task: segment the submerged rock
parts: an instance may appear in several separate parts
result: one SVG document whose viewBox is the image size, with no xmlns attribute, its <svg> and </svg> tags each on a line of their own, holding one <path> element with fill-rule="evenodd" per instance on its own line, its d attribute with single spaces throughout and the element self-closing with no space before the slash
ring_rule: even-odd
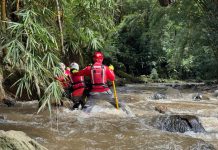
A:
<svg viewBox="0 0 218 150">
<path fill-rule="evenodd" d="M 8 131 L 4 131 L 0 130 L 0 149 L 5 150 L 47 150 L 47 149 L 39 144 L 34 140 L 27 136 L 24 132 L 18 131 L 12 131 L 14 130 Z"/>
<path fill-rule="evenodd" d="M 162 99 L 166 99 L 168 97 L 166 95 L 158 92 L 157 92 L 151 97 L 156 100 Z"/>
<path fill-rule="evenodd" d="M 173 87 L 168 87 L 168 88 L 157 92 L 151 97 L 156 100 L 162 99 L 173 98 L 182 98 L 182 96 L 181 92 L 177 89 L 171 88 Z"/>
<path fill-rule="evenodd" d="M 208 143 L 204 141 L 201 141 L 197 142 L 197 143 L 190 146 L 190 150 L 216 150 L 214 146 L 213 145 Z"/>
<path fill-rule="evenodd" d="M 182 98 L 182 96 L 181 92 L 177 89 L 171 88 L 173 87 L 168 87 L 166 91 L 165 90 L 165 94 L 172 98 Z"/>
<path fill-rule="evenodd" d="M 205 132 L 205 130 L 204 128 L 199 121 L 199 120 L 196 116 L 186 115 L 174 115 L 170 116 L 166 115 L 168 116 L 160 116 L 154 119 L 153 123 L 151 124 L 155 127 L 161 130 L 163 130 L 173 132 L 178 132 L 183 133 L 188 131 L 192 131 L 196 133 L 199 132 Z"/>
</svg>

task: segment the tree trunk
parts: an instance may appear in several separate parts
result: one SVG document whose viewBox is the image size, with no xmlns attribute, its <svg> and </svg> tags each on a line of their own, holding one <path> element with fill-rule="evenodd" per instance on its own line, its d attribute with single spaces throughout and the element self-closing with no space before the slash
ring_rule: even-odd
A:
<svg viewBox="0 0 218 150">
<path fill-rule="evenodd" d="M 2 101 L 5 97 L 5 91 L 2 84 L 3 80 L 3 76 L 1 70 L 0 71 L 0 101 Z"/>
<path fill-rule="evenodd" d="M 61 18 L 61 13 L 62 15 L 60 8 L 59 0 L 56 0 L 57 10 L 58 23 L 60 32 L 61 47 L 62 54 L 64 55 L 65 54 L 64 47 L 64 41 L 63 32 L 63 28 Z"/>
<path fill-rule="evenodd" d="M 5 21 L 7 20 L 6 9 L 6 3 L 7 1 L 6 0 L 2 0 L 1 5 L 1 15 L 2 27 L 2 31 L 5 35 L 6 31 L 6 22 Z M 3 59 L 7 52 L 6 48 L 3 48 L 2 53 L 0 55 L 1 61 L 0 59 L 1 62 L 0 67 L 2 67 L 2 65 Z"/>
<path fill-rule="evenodd" d="M 0 101 L 5 98 L 5 92 L 3 86 L 3 55 L 4 49 L 0 54 L 0 60 L 1 58 L 0 63 Z M 5 22 L 7 18 L 6 17 L 6 0 L 2 0 L 1 3 L 1 15 L 2 27 L 2 31 L 5 32 L 6 32 L 6 22 Z"/>
<path fill-rule="evenodd" d="M 16 11 L 18 12 L 20 7 L 19 6 L 20 0 L 16 0 Z"/>
<path fill-rule="evenodd" d="M 2 0 L 1 5 L 1 17 L 3 29 L 3 31 L 6 27 L 6 22 L 5 24 L 6 18 L 6 0 Z"/>
</svg>

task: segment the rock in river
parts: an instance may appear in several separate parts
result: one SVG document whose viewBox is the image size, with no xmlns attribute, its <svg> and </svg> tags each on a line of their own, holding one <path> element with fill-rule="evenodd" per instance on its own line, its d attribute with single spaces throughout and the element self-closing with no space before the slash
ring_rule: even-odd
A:
<svg viewBox="0 0 218 150">
<path fill-rule="evenodd" d="M 0 130 L 0 149 L 3 150 L 47 150 L 47 149 L 39 144 L 34 140 L 27 136 L 24 132 L 20 131 L 16 131 L 12 130 L 8 131 L 4 131 Z"/>
</svg>

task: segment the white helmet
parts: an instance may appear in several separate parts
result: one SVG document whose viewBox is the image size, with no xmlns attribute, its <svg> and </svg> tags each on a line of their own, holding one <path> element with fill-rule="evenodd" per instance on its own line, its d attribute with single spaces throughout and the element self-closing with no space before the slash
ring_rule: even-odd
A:
<svg viewBox="0 0 218 150">
<path fill-rule="evenodd" d="M 66 67 L 64 63 L 60 62 L 59 65 L 60 69 L 62 69 L 64 71 Z"/>
<path fill-rule="evenodd" d="M 79 70 L 79 65 L 76 63 L 74 62 L 70 64 L 70 69 L 74 69 Z"/>
</svg>

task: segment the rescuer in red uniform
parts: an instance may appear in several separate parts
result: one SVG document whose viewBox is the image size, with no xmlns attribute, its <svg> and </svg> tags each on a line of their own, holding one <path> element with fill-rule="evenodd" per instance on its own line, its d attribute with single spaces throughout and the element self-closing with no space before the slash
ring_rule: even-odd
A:
<svg viewBox="0 0 218 150">
<path fill-rule="evenodd" d="M 92 108 L 95 104 L 95 100 L 100 99 L 104 99 L 108 101 L 113 104 L 114 104 L 113 96 L 111 91 L 107 84 L 107 81 L 113 81 L 115 80 L 115 76 L 112 65 L 110 66 L 109 67 L 102 64 L 104 58 L 103 53 L 99 52 L 95 52 L 93 58 L 94 64 L 89 66 L 88 66 L 79 72 L 71 74 L 74 76 L 89 76 L 91 80 L 91 89 L 89 94 L 90 96 L 85 106 L 86 107 L 85 111 L 90 112 Z"/>
<path fill-rule="evenodd" d="M 69 77 L 70 73 L 70 69 L 67 67 L 66 67 L 64 63 L 59 63 L 59 68 L 63 71 L 64 75 L 63 77 L 63 75 L 59 76 L 56 76 L 55 79 L 59 81 L 62 86 L 64 90 L 64 91 L 63 95 L 69 98 L 70 96 L 71 91 L 70 90 L 70 79 Z"/>
<path fill-rule="evenodd" d="M 85 87 L 84 76 L 75 76 L 71 75 L 79 71 L 79 65 L 76 63 L 74 62 L 70 64 L 70 73 L 71 71 L 70 78 L 72 91 L 71 95 L 71 99 L 74 103 L 73 107 L 71 108 L 74 109 L 78 108 L 81 103 L 82 109 L 85 104 L 85 97 L 84 93 Z"/>
</svg>

